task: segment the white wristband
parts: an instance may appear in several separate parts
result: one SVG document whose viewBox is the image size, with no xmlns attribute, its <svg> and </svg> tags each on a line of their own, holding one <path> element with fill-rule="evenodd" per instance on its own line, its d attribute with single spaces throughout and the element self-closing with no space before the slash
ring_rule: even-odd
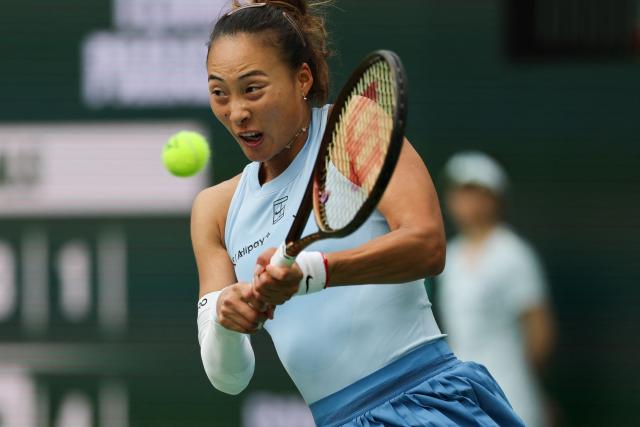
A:
<svg viewBox="0 0 640 427">
<path fill-rule="evenodd" d="M 300 282 L 298 292 L 294 295 L 306 295 L 324 290 L 328 283 L 328 265 L 327 260 L 322 252 L 303 251 L 297 256 L 295 261 L 303 274 L 303 278 Z"/>
</svg>

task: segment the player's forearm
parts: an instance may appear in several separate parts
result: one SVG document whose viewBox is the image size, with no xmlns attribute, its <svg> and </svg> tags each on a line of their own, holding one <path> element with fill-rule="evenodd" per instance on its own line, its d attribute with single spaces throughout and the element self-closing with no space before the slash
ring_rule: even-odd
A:
<svg viewBox="0 0 640 427">
<path fill-rule="evenodd" d="M 444 267 L 445 253 L 445 246 L 444 235 L 440 229 L 415 229 L 402 227 L 353 249 L 326 254 L 329 267 L 329 286 L 348 284 L 389 283 L 400 283 L 439 274 Z"/>
<path fill-rule="evenodd" d="M 201 356 L 206 374 L 212 384 L 216 389 L 229 394 L 236 395 L 246 388 L 254 372 L 255 362 L 254 354 L 247 336 L 227 329 L 216 323 L 210 332 L 205 336 L 201 345 Z"/>
<path fill-rule="evenodd" d="M 216 321 L 215 310 L 215 292 L 211 292 L 200 299 L 198 306 L 198 336 L 201 349 L 201 356 L 204 369 L 211 383 L 216 389 L 229 394 L 236 395 L 246 388 L 253 374 L 255 365 L 255 357 L 248 336 L 225 328 Z"/>
</svg>

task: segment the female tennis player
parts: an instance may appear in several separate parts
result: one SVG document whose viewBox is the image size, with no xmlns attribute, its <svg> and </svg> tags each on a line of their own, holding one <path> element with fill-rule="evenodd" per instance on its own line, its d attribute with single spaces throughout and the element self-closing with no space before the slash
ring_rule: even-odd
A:
<svg viewBox="0 0 640 427">
<path fill-rule="evenodd" d="M 444 266 L 445 239 L 438 200 L 427 169 L 414 148 L 405 139 L 396 169 L 377 209 L 357 231 L 347 237 L 316 242 L 300 254 L 291 268 L 268 265 L 275 246 L 284 241 L 311 174 L 330 108 L 327 104 L 328 82 L 326 31 L 315 5 L 303 0 L 234 4 L 232 11 L 218 19 L 210 37 L 207 64 L 211 109 L 240 146 L 250 163 L 234 178 L 202 191 L 194 202 L 192 214 L 192 238 L 199 274 L 198 333 L 204 370 L 215 388 L 232 395 L 241 392 L 252 378 L 255 360 L 249 337 L 263 324 L 272 338 L 281 361 L 308 404 L 318 426 L 523 425 L 491 376 L 481 365 L 459 362 L 449 349 L 433 317 L 421 278 L 440 273 Z M 318 228 L 312 218 L 306 226 L 310 230 Z"/>
</svg>

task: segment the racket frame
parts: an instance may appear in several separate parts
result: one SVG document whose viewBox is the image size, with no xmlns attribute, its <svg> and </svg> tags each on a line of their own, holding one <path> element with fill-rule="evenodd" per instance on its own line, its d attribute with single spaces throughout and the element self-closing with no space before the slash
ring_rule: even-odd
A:
<svg viewBox="0 0 640 427">
<path fill-rule="evenodd" d="M 285 253 L 287 257 L 295 258 L 305 247 L 320 239 L 344 237 L 356 231 L 366 220 L 377 206 L 390 180 L 399 158 L 403 143 L 407 112 L 407 80 L 405 70 L 399 58 L 394 52 L 387 50 L 377 50 L 368 55 L 353 72 L 334 102 L 333 107 L 329 115 L 312 174 L 297 213 L 285 240 Z M 326 229 L 320 213 L 321 200 L 320 185 L 322 179 L 326 174 L 326 166 L 325 157 L 343 107 L 356 84 L 366 69 L 382 59 L 388 63 L 396 83 L 395 100 L 395 107 L 393 117 L 393 125 L 388 149 L 383 165 L 370 194 L 349 223 L 340 229 Z M 303 238 L 301 236 L 313 209 L 319 230 Z"/>
</svg>

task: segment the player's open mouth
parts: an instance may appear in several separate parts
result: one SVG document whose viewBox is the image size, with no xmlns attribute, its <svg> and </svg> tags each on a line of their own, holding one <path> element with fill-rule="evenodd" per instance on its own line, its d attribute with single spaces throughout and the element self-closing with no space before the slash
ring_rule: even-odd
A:
<svg viewBox="0 0 640 427">
<path fill-rule="evenodd" d="M 262 142 L 263 138 L 263 133 L 255 131 L 251 131 L 253 132 L 244 132 L 239 134 L 240 139 L 246 144 L 252 147 L 254 147 L 258 145 Z"/>
</svg>

